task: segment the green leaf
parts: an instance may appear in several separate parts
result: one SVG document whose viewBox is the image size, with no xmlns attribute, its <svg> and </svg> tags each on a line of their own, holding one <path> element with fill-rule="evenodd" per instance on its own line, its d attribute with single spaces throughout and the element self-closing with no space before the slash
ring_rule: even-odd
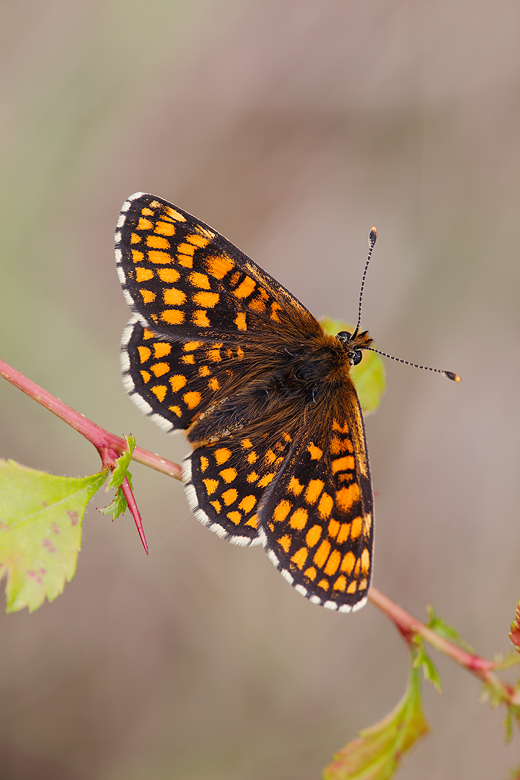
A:
<svg viewBox="0 0 520 780">
<path fill-rule="evenodd" d="M 474 653 L 473 649 L 470 645 L 460 638 L 460 636 L 456 629 L 447 623 L 441 618 L 436 615 L 432 605 L 427 605 L 428 619 L 427 626 L 436 632 L 440 636 L 454 642 L 469 652 Z"/>
<path fill-rule="evenodd" d="M 127 449 L 116 461 L 117 464 L 112 473 L 107 483 L 106 490 L 117 488 L 121 485 L 125 477 L 131 475 L 127 475 L 127 469 L 131 460 L 132 454 L 136 445 L 134 435 L 124 436 L 127 443 Z"/>
<path fill-rule="evenodd" d="M 396 708 L 377 724 L 360 732 L 359 737 L 348 744 L 334 756 L 333 762 L 323 770 L 322 780 L 389 780 L 397 769 L 404 753 L 410 749 L 416 741 L 430 731 L 422 709 L 420 672 L 412 663 L 407 690 Z"/>
<path fill-rule="evenodd" d="M 81 542 L 82 521 L 87 504 L 106 479 L 107 471 L 83 478 L 59 477 L 25 467 L 13 461 L 0 460 L 0 578 L 7 573 L 6 596 L 6 611 L 10 613 L 26 607 L 32 612 L 41 606 L 47 596 L 50 602 L 62 592 L 66 581 L 70 581 L 74 575 Z"/>
<path fill-rule="evenodd" d="M 441 679 L 436 667 L 431 658 L 425 650 L 422 638 L 417 635 L 413 640 L 416 649 L 415 650 L 413 661 L 413 666 L 419 670 L 422 668 L 424 679 L 433 685 L 439 694 L 442 693 L 442 688 Z"/>
<path fill-rule="evenodd" d="M 112 515 L 114 521 L 120 515 L 124 514 L 127 508 L 127 501 L 122 491 L 121 487 L 119 487 L 111 504 L 103 508 L 98 508 L 99 512 L 105 515 Z M 130 475 L 128 472 L 127 475 L 130 483 Z"/>
<path fill-rule="evenodd" d="M 379 407 L 382 396 L 386 389 L 386 374 L 383 360 L 376 352 L 364 351 L 362 361 L 351 369 L 351 375 L 355 385 L 363 412 L 367 415 L 374 411 Z M 321 321 L 322 326 L 329 335 L 335 335 L 339 332 L 345 330 L 353 332 L 354 327 L 340 320 L 324 317 Z"/>
</svg>

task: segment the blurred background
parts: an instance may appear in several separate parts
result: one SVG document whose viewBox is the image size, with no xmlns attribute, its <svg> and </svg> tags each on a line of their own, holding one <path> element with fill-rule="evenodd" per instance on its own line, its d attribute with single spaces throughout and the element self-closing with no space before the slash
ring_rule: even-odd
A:
<svg viewBox="0 0 520 780">
<path fill-rule="evenodd" d="M 45 3 L 22 0 L 0 4 L 1 155 L 0 188 L 0 357 L 101 425 L 116 433 L 134 433 L 139 444 L 178 462 L 189 450 L 182 436 L 168 438 L 144 418 L 124 394 L 119 375 L 118 341 L 129 314 L 113 266 L 113 231 L 122 202 L 137 189 L 169 199 L 219 230 L 288 288 L 314 313 L 354 320 L 369 228 L 375 223 L 380 233 L 367 283 L 363 320 L 380 348 L 405 359 L 459 372 L 462 384 L 387 361 L 388 393 L 366 426 L 376 495 L 376 587 L 421 618 L 428 602 L 483 655 L 510 649 L 507 634 L 520 593 L 518 344 L 520 271 L 516 230 L 520 205 L 520 5 L 506 0 L 444 0 L 440 2 L 312 0 L 49 0 Z M 151 551 L 146 558 L 129 516 L 112 523 L 93 509 L 110 501 L 100 493 L 87 514 L 76 576 L 59 599 L 35 612 L 0 616 L 0 779 L 16 780 L 315 780 L 336 749 L 387 713 L 401 697 L 407 678 L 407 651 L 391 623 L 371 605 L 349 617 L 307 603 L 282 579 L 261 549 L 238 549 L 205 530 L 190 513 L 180 483 L 136 465 L 131 469 Z M 443 698 L 426 688 L 425 707 L 434 732 L 404 760 L 399 778 L 501 777 L 519 761 L 518 740 L 503 746 L 502 714 L 478 703 L 479 685 L 469 675 L 435 654 L 444 682 Z M 52 473 L 83 476 L 100 468 L 96 452 L 77 434 L 5 382 L 0 383 L 0 455 Z"/>
</svg>

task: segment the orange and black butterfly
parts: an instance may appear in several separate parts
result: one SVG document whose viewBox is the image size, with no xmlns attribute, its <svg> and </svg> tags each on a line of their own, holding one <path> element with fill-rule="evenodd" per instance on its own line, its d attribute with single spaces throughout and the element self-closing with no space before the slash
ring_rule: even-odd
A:
<svg viewBox="0 0 520 780">
<path fill-rule="evenodd" d="M 363 419 L 350 371 L 373 341 L 367 333 L 327 335 L 317 320 L 296 298 L 219 233 L 186 212 L 157 197 L 136 192 L 123 205 L 116 232 L 116 256 L 119 278 L 133 315 L 124 332 L 121 355 L 124 384 L 134 403 L 166 431 L 185 430 L 193 451 L 184 463 L 183 478 L 189 503 L 198 520 L 237 546 L 261 544 L 276 567 L 297 591 L 315 603 L 344 612 L 359 609 L 367 600 L 372 568 L 373 530 L 373 498 Z"/>
</svg>

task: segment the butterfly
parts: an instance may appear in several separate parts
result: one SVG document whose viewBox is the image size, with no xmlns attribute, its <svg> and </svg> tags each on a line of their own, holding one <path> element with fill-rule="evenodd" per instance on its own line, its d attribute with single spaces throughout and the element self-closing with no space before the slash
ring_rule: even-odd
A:
<svg viewBox="0 0 520 780">
<path fill-rule="evenodd" d="M 135 193 L 123 204 L 115 237 L 117 270 L 123 291 L 133 314 L 122 336 L 121 359 L 124 386 L 135 404 L 166 432 L 184 430 L 193 450 L 183 465 L 183 480 L 189 504 L 197 519 L 220 536 L 237 545 L 262 545 L 272 562 L 297 591 L 312 602 L 343 613 L 358 609 L 366 603 L 371 579 L 373 548 L 373 498 L 362 411 L 350 371 L 373 341 L 367 332 L 327 334 L 317 320 L 291 293 L 211 227 L 181 209 L 154 195 Z"/>
</svg>

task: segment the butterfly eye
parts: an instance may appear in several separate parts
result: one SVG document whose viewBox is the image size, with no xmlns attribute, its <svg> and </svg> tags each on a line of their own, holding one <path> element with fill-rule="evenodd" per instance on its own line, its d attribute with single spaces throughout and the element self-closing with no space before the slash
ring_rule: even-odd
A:
<svg viewBox="0 0 520 780">
<path fill-rule="evenodd" d="M 361 362 L 362 358 L 362 352 L 359 350 L 356 350 L 349 352 L 349 358 L 351 362 L 351 365 L 357 365 Z"/>
<path fill-rule="evenodd" d="M 352 335 L 350 332 L 346 331 L 342 331 L 338 333 L 337 332 L 336 338 L 337 338 L 342 342 L 344 343 L 348 343 L 352 339 Z"/>
</svg>

